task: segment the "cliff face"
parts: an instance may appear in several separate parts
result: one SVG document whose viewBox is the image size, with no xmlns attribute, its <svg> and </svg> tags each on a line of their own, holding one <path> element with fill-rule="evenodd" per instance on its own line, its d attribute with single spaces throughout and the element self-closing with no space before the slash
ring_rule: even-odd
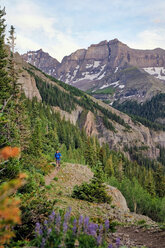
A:
<svg viewBox="0 0 165 248">
<path fill-rule="evenodd" d="M 49 74 L 64 82 L 72 85 L 85 91 L 89 90 L 92 95 L 97 98 L 103 100 L 107 100 L 111 105 L 115 100 L 124 101 L 128 99 L 136 100 L 139 102 L 144 102 L 160 92 L 165 92 L 165 50 L 159 48 L 152 50 L 142 50 L 132 49 L 115 38 L 114 40 L 108 41 L 103 41 L 98 44 L 92 45 L 87 49 L 80 49 L 68 56 L 64 57 L 61 63 L 56 60 L 41 50 L 34 52 L 29 52 L 23 55 L 23 59 Z"/>
</svg>

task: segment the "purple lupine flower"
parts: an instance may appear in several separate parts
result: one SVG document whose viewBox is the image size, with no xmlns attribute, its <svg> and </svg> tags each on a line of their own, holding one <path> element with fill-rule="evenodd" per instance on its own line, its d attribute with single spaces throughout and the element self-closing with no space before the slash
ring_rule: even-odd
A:
<svg viewBox="0 0 165 248">
<path fill-rule="evenodd" d="M 105 231 L 108 232 L 109 228 L 109 222 L 108 218 L 105 222 Z"/>
<path fill-rule="evenodd" d="M 117 238 L 116 240 L 116 244 L 117 248 L 121 247 L 120 246 L 120 238 Z"/>
<path fill-rule="evenodd" d="M 80 227 L 82 225 L 83 221 L 83 216 L 81 214 L 79 218 L 79 223 L 78 223 Z"/>
<path fill-rule="evenodd" d="M 103 226 L 101 224 L 99 227 L 99 233 L 102 233 L 103 229 Z"/>
<path fill-rule="evenodd" d="M 60 214 L 58 214 L 56 218 L 56 228 L 57 232 L 60 232 L 61 218 Z"/>
<path fill-rule="evenodd" d="M 52 231 L 52 229 L 50 227 L 47 232 L 48 236 L 49 236 Z"/>
<path fill-rule="evenodd" d="M 45 247 L 46 239 L 44 238 L 42 238 L 41 248 L 44 248 Z"/>
<path fill-rule="evenodd" d="M 43 232 L 42 231 L 41 226 L 39 222 L 37 222 L 35 228 L 35 232 L 37 236 L 41 236 Z"/>
<path fill-rule="evenodd" d="M 84 226 L 83 224 L 84 228 L 84 233 L 87 233 L 88 229 L 89 221 L 89 217 L 85 217 L 84 220 Z"/>
<path fill-rule="evenodd" d="M 78 235 L 81 231 L 83 222 L 83 216 L 81 214 L 78 221 Z"/>
<path fill-rule="evenodd" d="M 108 248 L 113 248 L 113 246 L 114 245 L 110 244 L 109 243 Z"/>
<path fill-rule="evenodd" d="M 97 236 L 97 234 L 95 230 L 92 230 L 90 234 L 91 235 L 96 238 Z"/>
<path fill-rule="evenodd" d="M 67 222 L 64 221 L 63 226 L 63 232 L 66 233 L 68 228 L 68 226 Z"/>
<path fill-rule="evenodd" d="M 46 219 L 44 222 L 44 225 L 47 225 L 48 223 L 48 221 Z"/>
<path fill-rule="evenodd" d="M 68 211 L 67 211 L 64 217 L 64 221 L 67 222 L 69 221 L 70 217 L 70 212 L 71 214 L 70 210 Z"/>
<path fill-rule="evenodd" d="M 87 226 L 88 226 L 89 222 L 89 217 L 85 217 L 84 220 L 84 225 Z"/>
<path fill-rule="evenodd" d="M 97 244 L 98 246 L 101 245 L 102 241 L 102 239 L 101 235 L 98 235 L 97 240 Z"/>
<path fill-rule="evenodd" d="M 53 222 L 55 217 L 55 213 L 54 210 L 51 214 L 50 216 L 49 214 L 49 218 L 50 222 Z"/>
<path fill-rule="evenodd" d="M 98 228 L 98 225 L 94 223 L 89 223 L 88 228 L 87 234 L 88 232 L 88 234 L 93 236 L 97 236 L 97 233 L 96 232 Z"/>
<path fill-rule="evenodd" d="M 74 219 L 73 224 L 73 228 L 72 229 L 74 234 L 76 234 L 77 228 L 77 221 L 78 220 Z"/>
</svg>

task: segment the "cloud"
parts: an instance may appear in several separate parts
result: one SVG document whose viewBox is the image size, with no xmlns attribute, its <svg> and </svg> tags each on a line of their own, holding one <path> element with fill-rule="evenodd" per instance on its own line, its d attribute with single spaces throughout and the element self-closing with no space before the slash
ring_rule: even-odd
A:
<svg viewBox="0 0 165 248">
<path fill-rule="evenodd" d="M 131 47 L 139 49 L 152 49 L 160 47 L 165 49 L 165 28 L 160 28 L 158 29 L 153 29 L 145 30 L 137 34 L 134 41 L 130 42 L 127 43 L 130 44 Z"/>
<path fill-rule="evenodd" d="M 35 42 L 31 39 L 21 34 L 17 34 L 16 39 L 16 50 L 18 50 L 18 52 L 23 51 L 25 52 L 31 50 L 39 50 L 41 47 L 39 43 Z"/>
<path fill-rule="evenodd" d="M 67 32 L 60 30 L 60 24 L 59 26 L 60 21 L 57 15 L 52 15 L 54 16 L 48 14 L 42 9 L 40 5 L 31 0 L 27 1 L 28 0 L 12 0 L 12 6 L 9 4 L 10 0 L 6 0 L 6 4 L 5 4 L 7 12 L 6 18 L 9 27 L 12 23 L 16 29 L 16 47 L 19 53 L 23 53 L 29 50 L 36 50 L 41 48 L 47 52 L 49 52 L 51 56 L 53 56 L 59 60 L 60 60 L 66 55 L 68 55 L 75 50 L 81 47 L 78 45 L 73 37 L 72 30 L 68 28 Z"/>
<path fill-rule="evenodd" d="M 128 0 L 125 2 L 122 0 L 115 0 L 111 1 L 107 0 L 97 0 L 93 1 L 89 0 L 62 0 L 58 1 L 52 0 L 47 0 L 43 1 L 37 0 L 1 0 L 6 7 L 7 15 L 6 17 L 8 25 L 14 25 L 16 29 L 17 41 L 17 49 L 21 54 L 29 50 L 35 50 L 41 48 L 59 60 L 80 48 L 86 48 L 92 44 L 100 42 L 102 40 L 110 40 L 116 38 L 134 48 L 145 49 L 151 49 L 157 47 L 165 48 L 165 40 L 164 36 L 165 26 L 165 4 L 164 0 L 141 0 L 137 1 L 133 0 Z"/>
</svg>

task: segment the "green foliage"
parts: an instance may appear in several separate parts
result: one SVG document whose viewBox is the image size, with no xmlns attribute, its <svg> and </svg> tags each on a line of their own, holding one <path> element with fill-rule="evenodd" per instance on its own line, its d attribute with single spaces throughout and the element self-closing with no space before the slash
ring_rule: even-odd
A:
<svg viewBox="0 0 165 248">
<path fill-rule="evenodd" d="M 116 132 L 115 128 L 112 124 L 105 115 L 103 118 L 103 122 L 106 128 L 114 132 Z"/>
<path fill-rule="evenodd" d="M 108 87 L 103 89 L 99 89 L 95 91 L 94 90 L 91 94 L 93 95 L 98 94 L 108 94 L 113 95 L 115 91 L 115 89 L 111 87 Z"/>
<path fill-rule="evenodd" d="M 113 107 L 117 108 L 117 109 L 126 113 L 130 115 L 136 121 L 140 122 L 146 126 L 147 126 L 155 130 L 165 130 L 164 125 L 161 124 L 156 121 L 160 118 L 165 118 L 165 94 L 163 93 L 160 94 L 155 95 L 157 96 L 153 96 L 151 100 L 149 100 L 142 104 L 139 104 L 135 101 L 127 101 L 121 104 L 117 103 L 119 102 L 114 102 Z"/>
<path fill-rule="evenodd" d="M 0 165 L 0 170 L 2 170 L 0 174 L 0 183 L 13 179 L 17 177 L 20 171 L 20 166 L 21 166 L 18 159 L 12 158 L 11 158 L 5 163 Z"/>
<path fill-rule="evenodd" d="M 52 106 L 57 106 L 64 110 L 68 112 L 70 112 L 75 109 L 75 105 L 73 100 L 70 96 L 69 94 L 64 91 L 60 90 L 57 86 L 50 84 L 49 84 L 45 82 L 40 78 L 35 75 L 33 75 L 35 78 L 37 88 L 38 88 L 41 95 L 43 101 Z"/>
<path fill-rule="evenodd" d="M 165 221 L 165 217 L 164 219 L 165 213 L 165 210 L 162 204 L 164 204 L 164 198 L 162 198 L 154 197 L 145 190 L 138 182 L 134 177 L 132 181 L 125 177 L 120 183 L 116 178 L 112 177 L 108 179 L 108 182 L 113 186 L 117 187 L 122 193 L 126 199 L 129 209 L 138 213 L 146 215 L 157 221 Z"/>
<path fill-rule="evenodd" d="M 6 56 L 7 58 L 7 54 L 5 50 L 5 40 L 4 42 L 5 36 L 5 26 L 6 28 L 4 16 L 6 14 L 5 12 L 5 8 L 1 9 L 0 7 L 0 90 L 0 104 L 2 104 L 4 109 L 6 105 L 8 100 L 10 97 L 11 90 L 11 86 L 10 82 L 11 80 L 9 76 L 8 77 L 8 72 L 6 71 L 7 61 Z"/>
<path fill-rule="evenodd" d="M 103 181 L 102 174 L 100 169 L 97 169 L 95 173 L 93 178 L 92 178 L 90 183 L 86 183 L 86 182 L 81 185 L 80 186 L 76 185 L 73 190 L 72 195 L 73 198 L 77 198 L 83 200 L 85 200 L 91 202 L 95 202 L 99 203 L 104 202 L 110 203 L 112 199 L 111 198 L 111 197 L 107 195 L 106 191 L 106 187 L 103 183 Z"/>
</svg>

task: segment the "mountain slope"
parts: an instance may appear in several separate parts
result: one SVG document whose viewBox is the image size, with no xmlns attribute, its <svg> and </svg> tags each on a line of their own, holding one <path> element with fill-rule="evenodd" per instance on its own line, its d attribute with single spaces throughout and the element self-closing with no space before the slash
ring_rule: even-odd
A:
<svg viewBox="0 0 165 248">
<path fill-rule="evenodd" d="M 18 54 L 17 57 L 17 64 L 24 69 L 20 75 L 19 81 L 23 86 L 26 95 L 29 97 L 29 92 L 33 93 L 30 97 L 35 96 L 40 100 L 44 101 L 54 107 L 54 110 L 60 112 L 66 119 L 70 119 L 75 124 L 77 123 L 80 127 L 84 127 L 88 135 L 96 135 L 101 143 L 108 143 L 111 148 L 117 150 L 119 149 L 124 151 L 125 146 L 133 147 L 134 146 L 140 147 L 147 146 L 148 148 L 143 151 L 143 154 L 152 158 L 159 156 L 159 150 L 156 146 L 161 143 L 161 145 L 165 143 L 165 135 L 163 131 L 156 132 L 151 130 L 140 123 L 136 123 L 127 115 L 120 112 L 98 100 L 73 87 L 63 83 L 43 73 L 32 66 L 21 60 Z M 30 84 L 31 80 L 37 82 L 34 86 Z"/>
<path fill-rule="evenodd" d="M 54 72 L 48 73 L 66 83 L 71 84 L 78 88 L 89 92 L 97 98 L 111 103 L 115 100 L 125 101 L 127 99 L 133 99 L 139 102 L 143 102 L 160 92 L 165 92 L 165 50 L 159 48 L 152 50 L 142 50 L 132 49 L 115 38 L 114 40 L 108 41 L 103 41 L 96 45 L 92 45 L 87 49 L 80 49 L 68 56 L 65 56 L 60 64 L 58 64 Z M 34 65 L 36 64 L 37 58 L 34 57 L 30 62 Z M 28 53 L 22 56 L 28 61 Z M 46 68 L 42 67 L 43 72 L 47 72 Z M 45 65 L 48 63 L 46 58 L 45 60 Z"/>
</svg>

